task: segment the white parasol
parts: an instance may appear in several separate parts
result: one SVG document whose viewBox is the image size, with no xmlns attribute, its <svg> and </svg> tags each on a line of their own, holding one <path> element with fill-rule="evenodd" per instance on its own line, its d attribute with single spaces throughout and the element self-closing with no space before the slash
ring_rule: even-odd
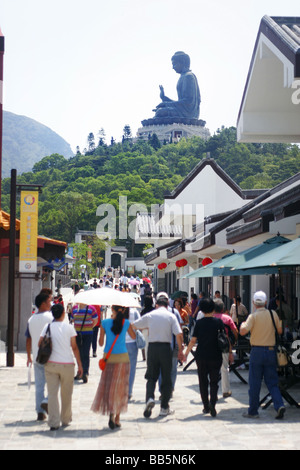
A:
<svg viewBox="0 0 300 470">
<path fill-rule="evenodd" d="M 74 298 L 73 303 L 76 304 L 94 305 L 109 306 L 116 305 L 126 307 L 132 307 L 139 308 L 140 304 L 136 298 L 130 293 L 120 291 L 115 289 L 103 287 L 104 288 L 93 289 L 78 293 Z"/>
</svg>

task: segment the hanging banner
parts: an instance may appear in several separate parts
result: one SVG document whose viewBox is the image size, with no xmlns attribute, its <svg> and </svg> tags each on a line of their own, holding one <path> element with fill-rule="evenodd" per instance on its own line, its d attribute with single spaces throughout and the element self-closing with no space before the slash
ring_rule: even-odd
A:
<svg viewBox="0 0 300 470">
<path fill-rule="evenodd" d="M 37 273 L 37 250 L 38 228 L 38 191 L 21 191 L 20 220 L 20 241 L 19 264 L 19 272 L 24 273 Z"/>
<path fill-rule="evenodd" d="M 90 245 L 88 245 L 87 260 L 90 264 L 92 261 L 92 251 L 93 247 Z"/>
</svg>

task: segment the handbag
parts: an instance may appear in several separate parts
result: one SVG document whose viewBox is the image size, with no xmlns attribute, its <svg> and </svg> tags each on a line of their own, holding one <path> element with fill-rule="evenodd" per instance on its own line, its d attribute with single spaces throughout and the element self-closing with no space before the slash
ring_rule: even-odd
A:
<svg viewBox="0 0 300 470">
<path fill-rule="evenodd" d="M 146 345 L 146 341 L 143 334 L 140 330 L 137 330 L 135 331 L 136 335 L 136 342 L 138 349 L 144 349 Z"/>
<path fill-rule="evenodd" d="M 146 342 L 145 338 L 143 334 L 140 330 L 137 330 L 135 331 L 136 335 L 136 344 L 138 349 L 144 349 L 146 346 Z M 135 322 L 139 317 L 139 316 L 135 311 Z"/>
<path fill-rule="evenodd" d="M 42 365 L 46 364 L 48 361 L 52 352 L 52 343 L 51 336 L 50 325 L 49 323 L 45 334 L 45 335 L 42 340 L 40 345 L 39 348 L 36 360 L 36 362 Z"/>
<path fill-rule="evenodd" d="M 280 340 L 275 323 L 273 315 L 272 310 L 269 310 L 271 315 L 272 321 L 275 329 L 276 347 L 277 363 L 279 367 L 285 367 L 288 363 L 288 357 L 286 349 L 280 344 Z"/>
<path fill-rule="evenodd" d="M 105 370 L 106 366 L 106 364 L 109 358 L 114 347 L 119 336 L 119 333 L 115 338 L 108 353 L 104 357 L 99 360 L 99 367 L 101 371 Z M 124 327 L 125 320 L 124 318 L 123 321 L 123 325 Z"/>
<path fill-rule="evenodd" d="M 230 350 L 230 343 L 226 333 L 224 329 L 219 329 L 218 332 L 217 337 L 218 349 L 223 353 L 228 353 Z"/>
</svg>

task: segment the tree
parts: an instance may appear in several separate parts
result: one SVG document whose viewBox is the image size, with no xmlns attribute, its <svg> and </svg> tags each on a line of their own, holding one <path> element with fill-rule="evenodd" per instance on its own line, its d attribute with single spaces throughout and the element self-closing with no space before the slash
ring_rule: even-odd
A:
<svg viewBox="0 0 300 470">
<path fill-rule="evenodd" d="M 101 128 L 98 132 L 98 140 L 99 138 L 98 146 L 104 146 L 105 144 L 106 134 L 104 128 Z"/>
<path fill-rule="evenodd" d="M 129 125 L 125 125 L 123 129 L 123 141 L 126 140 L 127 140 L 127 141 L 132 139 L 132 134 L 131 129 Z"/>
<path fill-rule="evenodd" d="M 159 150 L 157 149 L 161 148 L 161 144 L 158 138 L 157 134 L 154 133 L 148 140 L 150 145 L 156 150 Z"/>
<path fill-rule="evenodd" d="M 56 168 L 61 170 L 62 169 L 67 165 L 67 161 L 62 155 L 56 154 L 52 154 L 52 155 L 44 157 L 38 162 L 34 164 L 32 172 L 35 173 L 45 170 L 52 169 Z"/>
<path fill-rule="evenodd" d="M 94 195 L 87 193 L 80 193 L 63 191 L 55 197 L 52 203 L 52 209 L 41 215 L 39 219 L 40 227 L 43 234 L 65 241 L 69 243 L 73 241 L 76 232 L 81 226 L 86 227 L 86 219 L 92 220 L 96 227 L 96 210 L 97 204 Z"/>
<path fill-rule="evenodd" d="M 91 133 L 93 132 L 89 133 L 87 140 L 88 144 L 88 152 L 91 153 L 95 150 L 95 138 L 93 133 Z"/>
</svg>

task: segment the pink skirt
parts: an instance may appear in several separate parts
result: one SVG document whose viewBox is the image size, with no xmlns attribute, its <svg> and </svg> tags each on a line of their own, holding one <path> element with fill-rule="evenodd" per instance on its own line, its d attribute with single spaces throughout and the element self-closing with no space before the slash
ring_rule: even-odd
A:
<svg viewBox="0 0 300 470">
<path fill-rule="evenodd" d="M 129 383 L 130 363 L 110 363 L 108 362 L 104 371 L 102 371 L 99 385 L 91 408 L 92 412 L 108 415 L 111 413 L 115 415 L 127 412 L 128 404 Z"/>
</svg>

